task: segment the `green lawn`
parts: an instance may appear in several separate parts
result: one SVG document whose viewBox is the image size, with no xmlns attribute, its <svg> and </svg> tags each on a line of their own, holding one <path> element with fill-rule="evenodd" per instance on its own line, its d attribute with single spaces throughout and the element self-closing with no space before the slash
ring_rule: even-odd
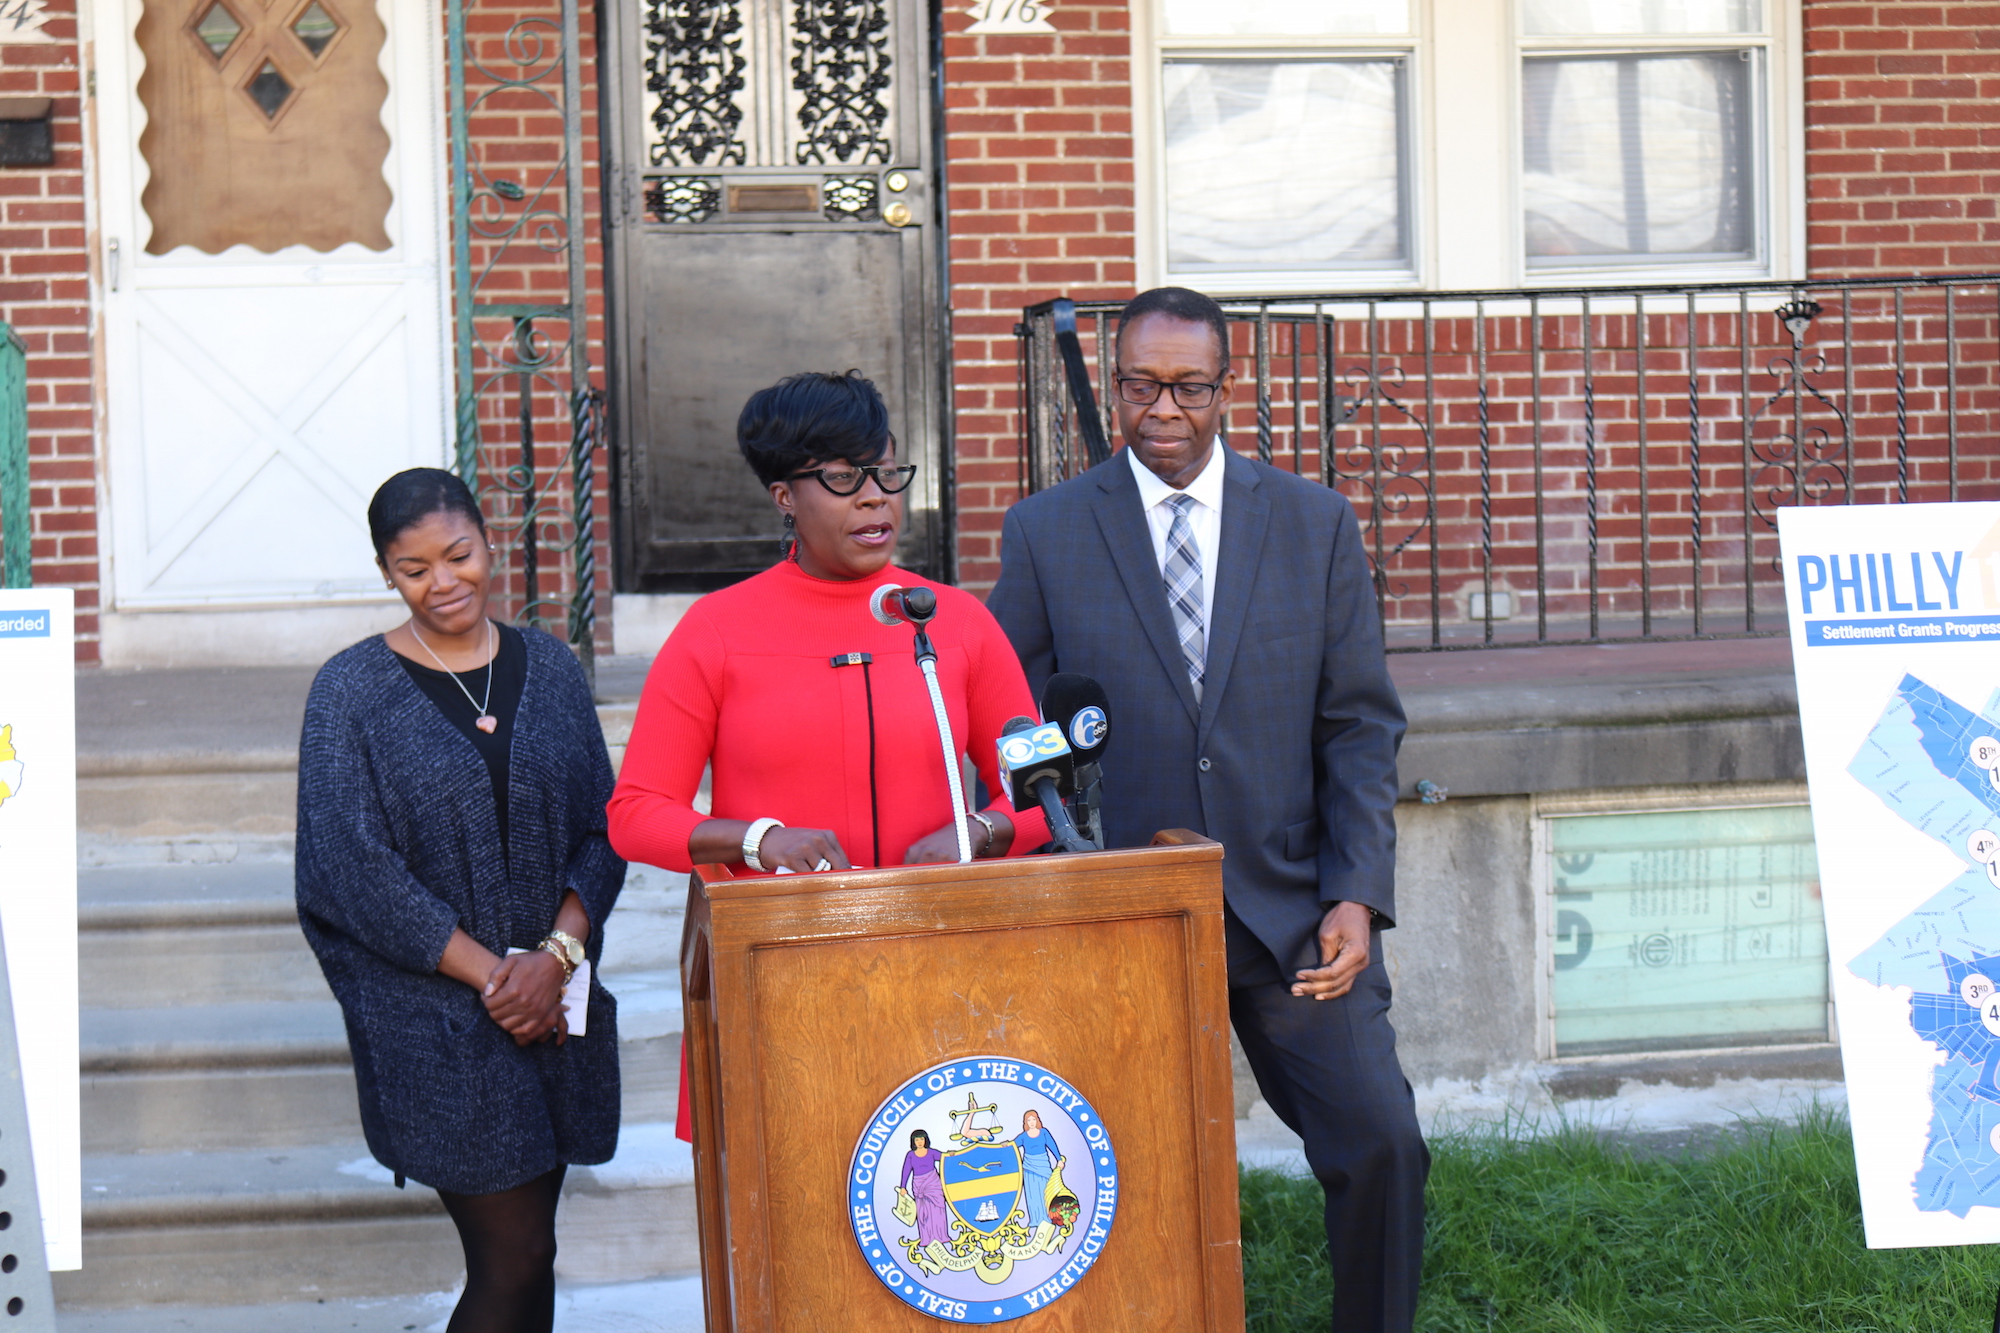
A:
<svg viewBox="0 0 2000 1333">
<path fill-rule="evenodd" d="M 1992 1329 L 2000 1256 L 1985 1248 L 1869 1251 L 1864 1247 L 1851 1145 L 1844 1118 L 1817 1113 L 1795 1123 L 1752 1126 L 1739 1146 L 1675 1156 L 1637 1155 L 1580 1132 L 1536 1140 L 1501 1133 L 1434 1139 L 1423 1299 L 1417 1324 L 1422 1333 L 1888 1333 L 1986 1333 Z M 1250 1333 L 1326 1333 L 1329 1304 L 1321 1194 L 1316 1182 L 1258 1170 L 1242 1172 L 1242 1218 Z"/>
</svg>

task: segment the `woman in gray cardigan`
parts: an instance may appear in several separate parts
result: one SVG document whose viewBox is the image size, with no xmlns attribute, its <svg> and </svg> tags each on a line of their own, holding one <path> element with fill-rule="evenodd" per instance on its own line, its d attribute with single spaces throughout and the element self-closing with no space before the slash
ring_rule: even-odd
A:
<svg viewBox="0 0 2000 1333">
<path fill-rule="evenodd" d="M 368 509 L 378 566 L 411 610 L 405 625 L 347 648 L 322 667 L 310 692 L 301 740 L 296 889 L 301 925 L 345 1014 L 368 1147 L 386 1168 L 437 1189 L 463 1240 L 468 1284 L 448 1327 L 452 1333 L 549 1333 L 554 1314 L 555 1211 L 566 1165 L 604 1163 L 617 1146 L 619 1091 L 614 1000 L 592 974 L 580 1014 L 573 1004 L 601 950 L 603 925 L 624 880 L 625 864 L 607 844 L 605 808 L 614 781 L 588 686 L 570 650 L 542 631 L 497 625 L 486 616 L 492 554 L 473 495 L 453 473 L 415 468 L 385 482 Z"/>
</svg>

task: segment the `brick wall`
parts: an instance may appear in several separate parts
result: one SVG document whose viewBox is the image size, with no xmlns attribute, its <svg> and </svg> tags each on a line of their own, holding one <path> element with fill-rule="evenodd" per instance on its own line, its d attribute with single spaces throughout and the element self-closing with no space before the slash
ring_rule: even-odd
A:
<svg viewBox="0 0 2000 1333">
<path fill-rule="evenodd" d="M 1015 329 L 1022 307 L 1061 294 L 1084 299 L 1127 297 L 1135 280 L 1129 12 L 1124 0 L 1066 0 L 1048 9 L 1055 35 L 970 35 L 966 5 L 954 2 L 945 13 L 947 167 L 961 583 L 983 594 L 997 576 L 1001 512 L 1019 496 Z"/>
<path fill-rule="evenodd" d="M 98 661 L 99 551 L 92 399 L 92 361 L 84 196 L 84 163 L 75 0 L 50 0 L 44 31 L 58 39 L 54 44 L 0 44 L 0 97 L 53 97 L 56 164 L 47 168 L 0 168 L 0 320 L 12 326 L 27 347 L 32 575 L 35 584 L 75 588 L 79 662 Z"/>
<path fill-rule="evenodd" d="M 1989 3 L 1808 3 L 1804 6 L 1809 264 L 1813 275 L 2000 270 L 2000 223 L 1995 196 L 2000 190 L 2000 10 Z"/>
</svg>

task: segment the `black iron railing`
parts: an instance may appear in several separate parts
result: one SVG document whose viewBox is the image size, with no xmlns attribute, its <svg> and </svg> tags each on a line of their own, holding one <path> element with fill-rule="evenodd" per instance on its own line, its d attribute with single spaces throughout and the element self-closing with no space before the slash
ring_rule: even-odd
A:
<svg viewBox="0 0 2000 1333">
<path fill-rule="evenodd" d="M 1230 447 L 1341 489 L 1361 518 L 1381 612 L 1394 652 L 1531 644 L 1742 637 L 1785 633 L 1774 517 L 1783 505 L 2000 499 L 2000 274 L 1790 283 L 1227 298 L 1236 387 L 1223 429 Z M 1059 300 L 1029 308 L 1018 326 L 1022 494 L 1063 481 L 1104 457 L 1118 440 L 1110 379 L 1117 305 Z"/>
</svg>

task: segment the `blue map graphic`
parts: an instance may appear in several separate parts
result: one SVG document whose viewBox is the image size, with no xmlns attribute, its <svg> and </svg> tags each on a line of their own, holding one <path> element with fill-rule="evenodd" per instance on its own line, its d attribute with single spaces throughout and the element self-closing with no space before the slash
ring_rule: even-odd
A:
<svg viewBox="0 0 2000 1333">
<path fill-rule="evenodd" d="M 1971 755 L 1974 741 L 2000 735 L 1994 700 L 1976 713 L 1912 675 L 1905 676 L 1847 771 L 1915 829 L 1934 839 L 1965 863 L 1966 870 L 1852 961 L 1849 970 L 1872 985 L 1912 989 L 1910 1023 L 1918 1036 L 1938 1047 L 1947 1057 L 1933 1072 L 1932 1117 L 1924 1158 L 1912 1184 L 1918 1209 L 1964 1216 L 1975 1206 L 2000 1207 L 2000 1154 L 1992 1140 L 2000 1119 L 2000 998 L 2000 890 L 1985 863 L 1975 859 L 1969 843 L 1980 830 L 2000 831 L 2000 788 Z"/>
</svg>

